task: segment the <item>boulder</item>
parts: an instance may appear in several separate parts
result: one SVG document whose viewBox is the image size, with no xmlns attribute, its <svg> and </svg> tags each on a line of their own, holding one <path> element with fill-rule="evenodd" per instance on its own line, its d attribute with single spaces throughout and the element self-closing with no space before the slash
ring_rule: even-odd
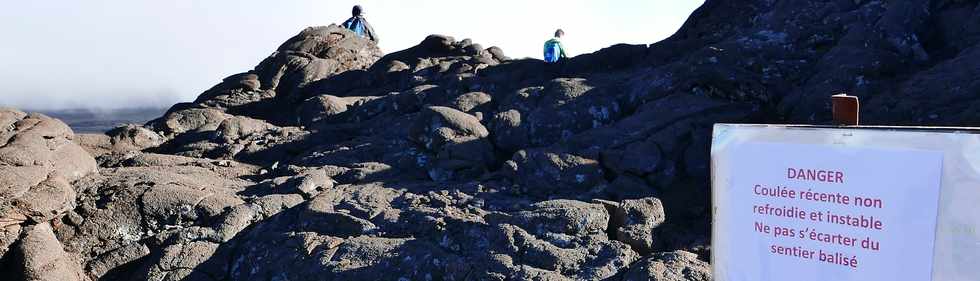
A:
<svg viewBox="0 0 980 281">
<path fill-rule="evenodd" d="M 87 177 L 74 183 L 78 190 L 77 206 L 63 218 L 64 225 L 54 228 L 67 251 L 78 254 L 92 277 L 101 278 L 103 274 L 113 274 L 121 266 L 125 268 L 123 275 L 132 274 L 139 276 L 147 275 L 125 265 L 137 260 L 137 265 L 145 262 L 150 263 L 153 259 L 140 259 L 144 255 L 151 255 L 143 250 L 143 246 L 158 249 L 175 242 L 164 237 L 172 235 L 192 235 L 205 237 L 209 241 L 222 241 L 223 237 L 209 227 L 201 231 L 201 227 L 225 221 L 226 213 L 245 202 L 236 193 L 252 182 L 235 178 L 236 170 L 248 168 L 244 163 L 237 167 L 226 167 L 203 161 L 173 156 L 152 155 L 132 156 L 126 160 L 119 161 L 117 165 L 128 163 L 134 166 L 108 168 L 100 174 Z M 252 173 L 257 173 L 257 169 L 251 168 Z M 203 231 L 211 234 L 198 234 Z M 266 209 L 272 209 L 272 203 Z"/>
<path fill-rule="evenodd" d="M 624 112 L 620 101 L 616 100 L 615 96 L 608 93 L 608 89 L 604 87 L 597 87 L 595 83 L 585 78 L 558 78 L 546 82 L 542 86 L 523 88 L 499 102 L 506 109 L 520 111 L 520 125 L 516 129 L 527 132 L 528 144 L 532 147 L 538 147 L 550 145 L 560 141 L 568 141 L 578 134 L 608 125 L 622 118 Z"/>
<path fill-rule="evenodd" d="M 374 221 L 379 216 L 390 211 L 395 207 L 391 206 L 396 199 L 404 195 L 404 191 L 386 187 L 379 183 L 369 183 L 360 185 L 343 185 L 325 190 L 312 199 L 306 207 L 311 214 L 322 213 L 345 213 L 357 218 Z"/>
<path fill-rule="evenodd" d="M 494 59 L 503 62 L 511 59 L 505 55 L 502 49 L 496 46 L 489 47 L 486 51 L 492 55 Z"/>
<path fill-rule="evenodd" d="M 712 280 L 711 273 L 711 268 L 709 264 L 698 259 L 697 255 L 683 251 L 676 251 L 674 252 L 656 253 L 633 264 L 630 267 L 625 273 L 622 280 L 627 281 L 655 280 L 674 281 L 703 281 Z"/>
<path fill-rule="evenodd" d="M 459 96 L 450 101 L 450 106 L 454 108 L 463 112 L 470 112 L 475 110 L 482 106 L 491 102 L 492 98 L 491 96 L 485 93 L 479 92 L 469 92 L 471 93 L 466 93 Z"/>
<path fill-rule="evenodd" d="M 300 106 L 297 112 L 299 119 L 299 123 L 308 126 L 315 124 L 322 121 L 333 122 L 339 122 L 344 121 L 344 115 L 350 108 L 360 106 L 378 98 L 374 97 L 340 97 L 329 95 L 318 95 L 303 102 Z"/>
<path fill-rule="evenodd" d="M 516 226 L 505 224 L 501 224 L 492 233 L 494 243 L 503 244 L 499 252 L 517 258 L 504 264 L 504 274 L 516 276 L 523 276 L 529 273 L 533 276 L 547 276 L 548 280 L 605 280 L 613 277 L 628 265 L 640 257 L 627 246 L 617 241 L 604 240 L 601 235 L 583 237 L 579 236 L 564 236 L 556 234 L 536 235 Z"/>
<path fill-rule="evenodd" d="M 336 183 L 327 173 L 326 169 L 315 169 L 300 173 L 300 175 L 279 177 L 274 179 L 267 180 L 252 188 L 244 194 L 255 195 L 282 194 L 298 194 L 306 198 L 313 198 L 321 192 L 325 190 L 333 188 Z"/>
<path fill-rule="evenodd" d="M 232 117 L 219 109 L 211 108 L 193 108 L 181 109 L 176 104 L 169 112 L 162 117 L 148 123 L 154 131 L 161 132 L 167 136 L 172 136 L 189 132 L 214 131 L 226 118 Z"/>
<path fill-rule="evenodd" d="M 331 59 L 323 59 L 309 56 L 305 54 L 291 55 L 278 55 L 283 56 L 283 60 L 273 60 L 276 66 L 281 64 L 279 78 L 276 84 L 277 88 L 271 90 L 277 91 L 277 98 L 291 102 L 299 100 L 303 98 L 300 94 L 302 89 L 311 83 L 331 76 L 337 73 L 340 66 L 338 61 Z"/>
<path fill-rule="evenodd" d="M 90 276 L 100 276 L 103 278 L 122 278 L 125 276 L 115 275 L 107 275 L 120 268 L 124 268 L 127 264 L 138 261 L 150 255 L 151 251 L 147 245 L 138 243 L 134 243 L 115 249 L 92 261 L 85 266 L 86 270 Z"/>
<path fill-rule="evenodd" d="M 17 122 L 25 118 L 27 114 L 23 112 L 13 108 L 5 107 L 0 107 L 0 130 L 3 130 L 5 134 L 13 130 L 12 125 Z M 7 138 L 4 138 L 5 143 Z"/>
<path fill-rule="evenodd" d="M 355 64 L 344 69 L 361 69 L 369 67 L 382 54 L 379 48 L 371 41 L 358 36 L 346 28 L 335 25 L 307 28 L 280 45 L 277 51 L 284 52 L 289 51 L 307 53 L 322 58 L 330 58 Z"/>
<path fill-rule="evenodd" d="M 75 281 L 90 280 L 85 274 L 79 264 L 72 256 L 65 252 L 49 224 L 45 222 L 24 228 L 24 236 L 19 243 L 18 250 L 21 261 L 22 272 L 7 272 L 12 275 L 19 275 L 19 277 L 9 276 L 16 279 L 27 280 L 60 280 Z"/>
<path fill-rule="evenodd" d="M 378 228 L 369 221 L 341 212 L 321 212 L 313 210 L 309 210 L 309 212 L 304 213 L 301 217 L 302 222 L 299 228 L 305 232 L 309 232 L 336 237 L 345 238 L 370 234 Z"/>
<path fill-rule="evenodd" d="M 493 148 L 487 139 L 489 132 L 476 117 L 449 107 L 432 106 L 424 109 L 419 115 L 409 131 L 409 138 L 434 157 L 435 161 L 419 161 L 428 172 L 430 178 L 440 181 L 478 176 L 483 173 L 494 160 Z"/>
<path fill-rule="evenodd" d="M 553 200 L 532 204 L 528 211 L 520 211 L 515 213 L 510 222 L 527 230 L 536 235 L 543 235 L 547 233 L 555 233 L 576 236 L 604 233 L 609 224 L 610 215 L 602 205 L 570 200 Z"/>
<path fill-rule="evenodd" d="M 22 228 L 19 223 L 23 222 L 23 220 L 17 221 L 10 218 L 3 218 L 0 222 L 0 265 L 3 265 L 8 253 L 13 249 L 9 248 L 21 237 Z"/>
<path fill-rule="evenodd" d="M 34 223 L 48 222 L 59 217 L 70 210 L 74 209 L 76 193 L 73 187 L 63 178 L 55 173 L 40 176 L 41 181 L 24 192 L 19 194 L 15 197 L 8 197 L 7 200 L 0 201 L 0 210 L 6 209 L 7 217 L 15 217 L 24 216 Z M 32 172 L 15 174 L 12 176 L 26 176 L 32 174 Z M 2 169 L 10 172 L 24 171 L 23 169 Z"/>
<path fill-rule="evenodd" d="M 388 63 L 392 61 L 399 61 L 418 69 L 427 68 L 418 66 L 425 64 L 426 58 L 455 57 L 469 55 L 475 55 L 480 47 L 478 44 L 473 44 L 467 40 L 457 41 L 452 37 L 443 35 L 430 35 L 417 45 L 408 49 L 396 52 L 386 55 L 377 62 L 372 68 L 374 72 L 384 71 L 380 68 L 388 66 Z M 470 46 L 469 52 L 465 49 Z M 501 50 L 500 54 L 502 56 Z"/>
<path fill-rule="evenodd" d="M 654 230 L 666 220 L 664 209 L 659 199 L 650 197 L 641 199 L 631 200 L 625 200 L 621 202 L 613 216 L 613 225 L 616 225 L 616 239 L 630 245 L 636 251 L 642 255 L 650 253 L 654 250 Z"/>
<path fill-rule="evenodd" d="M 291 280 L 301 280 L 313 277 L 328 280 L 334 279 L 332 274 L 328 274 L 324 264 L 336 252 L 339 245 L 344 243 L 344 239 L 307 232 L 290 232 L 288 233 L 257 233 L 249 235 L 249 242 L 256 247 L 243 247 L 239 256 L 228 263 L 228 280 L 269 280 L 277 278 L 287 278 Z"/>
<path fill-rule="evenodd" d="M 258 65 L 255 70 L 263 89 L 270 90 L 277 92 L 277 96 L 289 101 L 297 101 L 305 98 L 300 95 L 304 87 L 316 81 L 333 76 L 345 71 L 365 69 L 369 67 L 382 56 L 382 51 L 371 41 L 356 35 L 349 30 L 335 25 L 330 26 L 310 27 L 285 42 L 279 47 L 278 51 Z"/>
<path fill-rule="evenodd" d="M 40 114 L 26 114 L 23 118 L 9 125 L 0 140 L 4 140 L 0 149 L 0 165 L 25 166 L 44 166 L 51 170 L 57 170 L 63 177 L 69 181 L 75 180 L 98 171 L 94 158 L 74 142 L 74 134 L 70 128 L 60 121 Z M 21 114 L 11 113 L 7 116 L 16 116 Z"/>
<path fill-rule="evenodd" d="M 206 241 L 192 241 L 192 242 L 176 244 L 165 248 L 159 262 L 149 269 L 146 275 L 148 279 L 173 281 L 182 280 L 207 280 L 222 273 L 220 268 L 207 267 L 208 261 L 218 255 L 219 245 L 215 243 Z"/>
<path fill-rule="evenodd" d="M 254 134 L 263 133 L 269 130 L 273 130 L 277 127 L 264 121 L 241 116 L 235 116 L 223 120 L 218 126 L 215 131 L 215 136 L 223 140 L 224 143 L 231 143 L 237 140 L 246 138 Z"/>
<path fill-rule="evenodd" d="M 244 89 L 248 91 L 256 91 L 261 89 L 261 84 L 259 80 L 259 76 L 253 73 L 243 73 L 226 77 L 228 78 L 223 79 L 223 82 L 233 88 L 240 88 Z"/>
<path fill-rule="evenodd" d="M 499 112 L 495 114 L 490 122 L 492 135 L 490 135 L 496 147 L 506 152 L 513 153 L 526 148 L 530 145 L 530 139 L 526 125 L 523 121 L 521 112 L 517 110 L 512 109 L 505 111 Z"/>
<path fill-rule="evenodd" d="M 142 150 L 144 149 L 158 146 L 165 141 L 164 137 L 151 130 L 141 126 L 133 125 L 125 125 L 106 132 L 110 139 L 113 151 L 125 151 Z"/>
<path fill-rule="evenodd" d="M 597 161 L 568 153 L 552 152 L 543 149 L 521 150 L 514 154 L 513 158 L 506 163 L 507 174 L 512 180 L 520 185 L 521 189 L 532 195 L 544 197 L 553 196 L 565 196 L 587 192 L 593 188 L 605 183 L 602 168 Z"/>
<path fill-rule="evenodd" d="M 21 263 L 13 267 L 21 280 L 87 280 L 76 261 L 63 250 L 62 245 L 55 236 L 50 223 L 57 223 L 76 206 L 76 189 L 70 182 L 98 173 L 95 159 L 73 141 L 74 135 L 70 128 L 60 121 L 40 114 L 28 114 L 3 108 L 0 112 L 0 151 L 0 261 L 13 261 L 7 258 L 13 253 Z"/>
<path fill-rule="evenodd" d="M 199 220 L 208 220 L 222 214 L 226 208 L 245 203 L 232 193 L 221 189 L 202 190 L 198 188 L 166 183 L 159 185 L 153 185 L 140 197 L 141 213 L 153 221 L 150 226 L 164 227 L 168 225 L 184 225 Z"/>
</svg>

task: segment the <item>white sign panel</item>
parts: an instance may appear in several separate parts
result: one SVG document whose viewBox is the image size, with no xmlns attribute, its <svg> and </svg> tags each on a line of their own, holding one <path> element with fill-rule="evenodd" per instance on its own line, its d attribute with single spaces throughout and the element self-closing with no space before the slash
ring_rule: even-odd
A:
<svg viewBox="0 0 980 281">
<path fill-rule="evenodd" d="M 980 239 L 976 232 L 980 217 L 974 203 L 967 207 L 962 200 L 980 200 L 980 182 L 966 183 L 965 179 L 978 179 L 978 165 L 967 165 L 963 143 L 949 136 L 958 135 L 980 144 L 977 135 L 927 132 L 906 132 L 894 130 L 819 129 L 806 127 L 743 125 L 716 125 L 712 151 L 712 177 L 714 209 L 712 261 L 716 280 L 979 280 Z M 964 260 L 975 262 L 967 267 Z"/>
<path fill-rule="evenodd" d="M 725 193 L 731 198 L 730 210 L 722 210 L 733 225 L 730 234 L 737 243 L 731 248 L 736 252 L 759 258 L 759 266 L 740 267 L 732 274 L 742 280 L 926 280 L 930 277 L 942 153 L 935 152 L 841 148 L 832 146 L 765 143 L 755 142 L 734 147 L 733 162 L 742 164 L 733 167 L 731 184 Z"/>
</svg>

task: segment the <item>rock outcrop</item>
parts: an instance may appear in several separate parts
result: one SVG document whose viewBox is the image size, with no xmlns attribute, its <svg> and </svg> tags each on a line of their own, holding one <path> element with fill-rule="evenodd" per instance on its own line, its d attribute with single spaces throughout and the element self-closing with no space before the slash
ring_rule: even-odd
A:
<svg viewBox="0 0 980 281">
<path fill-rule="evenodd" d="M 61 225 L 61 219 L 76 207 L 76 190 L 72 182 L 97 173 L 97 164 L 94 158 L 73 141 L 75 133 L 61 121 L 38 114 L 28 114 L 12 109 L 0 109 L 0 269 L 4 269 L 4 276 L 26 280 L 88 280 L 76 259 L 76 255 L 66 253 L 55 235 L 52 225 Z"/>
<path fill-rule="evenodd" d="M 42 115 L 0 110 L 0 272 L 18 279 L 115 280 L 710 280 L 709 144 L 712 124 L 719 122 L 829 123 L 829 95 L 846 91 L 865 100 L 864 122 L 894 125 L 939 125 L 978 126 L 976 68 L 980 33 L 980 5 L 975 1 L 815 1 L 707 0 L 674 36 L 650 46 L 621 44 L 555 64 L 507 58 L 501 49 L 441 35 L 428 36 L 417 46 L 384 56 L 374 44 L 336 26 L 308 28 L 286 42 L 252 70 L 230 76 L 189 103 L 177 104 L 163 116 L 143 126 L 120 127 L 106 136 L 77 138 L 66 125 Z"/>
</svg>

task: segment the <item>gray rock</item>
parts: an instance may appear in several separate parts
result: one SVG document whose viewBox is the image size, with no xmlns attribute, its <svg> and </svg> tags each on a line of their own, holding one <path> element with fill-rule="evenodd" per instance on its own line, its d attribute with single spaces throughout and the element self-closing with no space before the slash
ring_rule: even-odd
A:
<svg viewBox="0 0 980 281">
<path fill-rule="evenodd" d="M 537 235 L 543 235 L 547 233 L 557 233 L 578 236 L 601 233 L 605 232 L 609 224 L 610 215 L 602 205 L 570 200 L 553 200 L 538 203 L 531 205 L 529 210 L 517 212 L 513 216 L 513 223 Z"/>
<path fill-rule="evenodd" d="M 541 236 L 532 234 L 512 225 L 500 225 L 500 243 L 509 244 L 502 252 L 513 256 L 522 263 L 519 269 L 512 268 L 508 271 L 522 272 L 533 268 L 536 275 L 540 274 L 558 280 L 570 277 L 575 280 L 602 280 L 612 277 L 631 263 L 640 257 L 626 245 L 615 241 L 604 240 L 601 235 L 572 238 L 568 240 L 558 239 L 553 235 L 547 235 Z M 528 273 L 517 273 L 523 275 Z"/>
<path fill-rule="evenodd" d="M 567 153 L 554 153 L 542 150 L 530 150 L 516 152 L 513 159 L 508 161 L 509 169 L 508 174 L 512 180 L 518 183 L 531 194 L 537 196 L 580 194 L 604 183 L 603 172 L 597 161 Z"/>
<path fill-rule="evenodd" d="M 15 265 L 5 265 L 15 272 L 9 272 L 14 279 L 33 280 L 88 280 L 75 257 L 66 253 L 52 230 L 51 223 L 56 223 L 76 206 L 76 191 L 71 182 L 98 172 L 95 159 L 73 141 L 74 135 L 70 128 L 60 121 L 38 114 L 25 114 L 16 110 L 2 109 L 0 113 L 0 121 L 4 127 L 0 129 L 0 259 L 7 263 L 20 262 Z"/>
<path fill-rule="evenodd" d="M 301 124 L 311 125 L 324 120 L 335 121 L 342 121 L 342 114 L 348 111 L 348 108 L 374 99 L 373 97 L 339 97 L 328 95 L 319 95 L 303 102 L 298 111 Z"/>
<path fill-rule="evenodd" d="M 622 280 L 627 281 L 653 280 L 664 281 L 703 281 L 712 280 L 711 273 L 711 269 L 709 264 L 698 259 L 696 255 L 688 252 L 680 251 L 673 252 L 656 253 L 633 264 L 625 274 Z"/>
<path fill-rule="evenodd" d="M 491 102 L 492 98 L 491 96 L 485 93 L 479 92 L 471 92 L 459 96 L 450 101 L 450 106 L 458 110 L 465 112 L 470 112 L 480 107 L 481 106 Z"/>
<path fill-rule="evenodd" d="M 619 226 L 616 229 L 616 239 L 630 245 L 634 250 L 643 255 L 650 253 L 654 250 L 654 229 L 661 225 L 667 219 L 662 205 L 659 199 L 650 197 L 636 200 L 624 200 L 619 206 L 613 216 L 614 220 L 613 225 Z"/>
<path fill-rule="evenodd" d="M 363 185 L 342 185 L 334 188 L 326 189 L 309 202 L 307 208 L 313 212 L 340 212 L 349 214 L 356 217 L 370 220 L 374 219 L 393 208 L 391 203 L 404 192 L 396 189 L 386 187 L 378 183 L 372 183 Z"/>
<path fill-rule="evenodd" d="M 409 132 L 409 139 L 413 141 L 435 158 L 434 162 L 419 161 L 428 171 L 430 178 L 439 181 L 480 176 L 494 160 L 493 149 L 487 139 L 489 132 L 479 121 L 476 117 L 451 108 L 433 106 L 425 109 L 421 112 Z"/>
<path fill-rule="evenodd" d="M 494 46 L 490 47 L 486 51 L 492 55 L 495 60 L 501 61 L 505 61 L 510 60 L 510 58 L 506 56 L 501 48 Z"/>
<path fill-rule="evenodd" d="M 328 176 L 325 170 L 317 169 L 318 170 L 309 171 L 304 173 L 299 176 L 300 178 L 299 182 L 296 184 L 295 189 L 306 197 L 311 198 L 317 195 L 324 190 L 333 188 L 335 181 Z"/>
<path fill-rule="evenodd" d="M 127 161 L 140 166 L 105 169 L 100 175 L 89 176 L 75 183 L 78 190 L 77 207 L 67 214 L 64 225 L 54 228 L 67 251 L 78 254 L 93 276 L 99 278 L 98 272 L 108 273 L 136 259 L 147 261 L 138 257 L 143 252 L 140 245 L 156 236 L 173 231 L 192 228 L 218 221 L 230 221 L 225 214 L 245 202 L 235 194 L 251 182 L 234 178 L 235 172 L 220 170 L 225 169 L 232 170 L 237 168 L 213 165 L 208 161 L 170 156 L 149 155 Z M 209 234 L 209 241 L 220 242 L 222 236 L 210 229 L 215 234 Z M 222 229 L 226 236 L 236 231 L 229 226 Z"/>
<path fill-rule="evenodd" d="M 95 159 L 73 141 L 74 135 L 71 129 L 61 121 L 39 114 L 30 114 L 24 115 L 18 112 L 5 113 L 4 116 L 24 116 L 23 118 L 9 125 L 6 130 L 0 132 L 0 166 L 43 166 L 52 171 L 56 170 L 63 177 L 69 181 L 75 180 L 98 171 Z"/>
<path fill-rule="evenodd" d="M 14 273 L 8 273 L 12 275 L 19 274 L 25 280 L 89 280 L 78 263 L 72 256 L 65 252 L 48 223 L 44 222 L 24 229 L 25 234 L 19 243 L 18 250 L 21 260 L 22 272 Z"/>
<path fill-rule="evenodd" d="M 19 223 L 23 221 L 15 221 L 9 218 L 4 218 L 0 223 L 3 226 L 0 230 L 0 260 L 7 258 L 7 253 L 11 251 L 10 247 L 20 238 L 21 234 L 22 228 Z"/>
<path fill-rule="evenodd" d="M 256 235 L 251 245 L 240 249 L 241 253 L 238 257 L 230 261 L 228 279 L 233 280 L 272 280 L 276 278 L 286 278 L 290 280 L 333 279 L 323 264 L 330 259 L 344 239 L 332 237 L 306 232 L 289 232 L 287 233 L 264 233 Z"/>
<path fill-rule="evenodd" d="M 97 259 L 91 261 L 86 267 L 89 276 L 97 276 L 104 277 L 112 270 L 120 267 L 148 256 L 150 253 L 150 249 L 144 244 L 136 243 L 120 247 L 104 254 Z"/>
<path fill-rule="evenodd" d="M 147 273 L 147 278 L 153 280 L 209 280 L 215 276 L 222 274 L 221 269 L 204 266 L 209 259 L 213 258 L 218 250 L 219 245 L 215 243 L 204 241 L 194 241 L 186 244 L 175 244 L 164 249 L 160 261 L 151 268 Z"/>
<path fill-rule="evenodd" d="M 32 222 L 37 223 L 47 222 L 57 218 L 75 207 L 75 190 L 65 179 L 54 173 L 41 176 L 42 181 L 31 187 L 23 193 L 13 198 L 4 198 L 0 205 L 0 208 L 7 209 L 5 217 L 15 217 L 23 216 Z M 24 169 L 7 169 L 6 171 L 18 172 Z M 18 176 L 29 175 L 32 173 L 21 173 L 19 174 L 13 174 Z"/>
<path fill-rule="evenodd" d="M 368 67 L 380 58 L 381 52 L 373 42 L 357 36 L 348 30 L 336 25 L 309 27 L 285 42 L 278 48 L 279 53 L 289 51 L 308 53 L 323 58 L 332 58 L 350 64 L 344 69 L 363 69 Z"/>
<path fill-rule="evenodd" d="M 257 66 L 256 71 L 264 89 L 272 90 L 278 92 L 279 96 L 286 97 L 294 101 L 299 99 L 300 90 L 312 82 L 332 76 L 344 71 L 366 69 L 383 55 L 374 42 L 357 36 L 347 29 L 334 25 L 329 26 L 311 27 L 304 30 L 299 34 L 288 40 L 279 47 L 278 51 Z"/>
<path fill-rule="evenodd" d="M 492 126 L 492 138 L 496 146 L 500 149 L 512 153 L 528 147 L 530 142 L 526 125 L 522 126 L 523 122 L 521 112 L 513 109 L 497 113 L 493 118 L 491 122 Z"/>
<path fill-rule="evenodd" d="M 489 131 L 473 116 L 448 107 L 442 107 L 435 106 L 424 109 L 412 128 L 409 136 L 414 141 L 428 149 L 437 151 L 448 143 L 461 143 L 469 140 L 476 139 L 485 138 L 489 135 Z"/>
<path fill-rule="evenodd" d="M 123 152 L 127 151 L 140 150 L 158 146 L 165 141 L 164 137 L 155 132 L 141 126 L 133 125 L 126 125 L 111 130 L 106 133 L 110 138 L 110 142 L 113 151 Z"/>
<path fill-rule="evenodd" d="M 215 136 L 222 139 L 226 143 L 231 143 L 257 133 L 263 133 L 269 130 L 276 128 L 276 126 L 263 121 L 241 116 L 235 116 L 222 121 L 215 130 Z"/>
<path fill-rule="evenodd" d="M 378 228 L 369 221 L 341 212 L 322 211 L 314 210 L 309 210 L 301 216 L 302 222 L 299 229 L 309 232 L 313 232 L 318 234 L 344 238 L 370 234 Z"/>
<path fill-rule="evenodd" d="M 165 116 L 150 123 L 154 130 L 170 136 L 190 132 L 213 131 L 226 119 L 232 117 L 218 109 L 210 108 L 191 108 L 186 109 L 168 112 Z"/>
<path fill-rule="evenodd" d="M 27 114 L 23 112 L 13 108 L 5 107 L 0 107 L 0 127 L 5 135 L 14 129 L 12 125 L 21 120 L 25 118 Z M 8 138 L 4 138 L 3 141 L 5 144 Z"/>
<path fill-rule="evenodd" d="M 219 224 L 215 226 L 215 230 L 220 237 L 222 242 L 228 242 L 245 229 L 257 220 L 263 218 L 256 206 L 262 206 L 260 205 L 241 204 L 241 205 L 233 206 L 225 213 Z"/>
<path fill-rule="evenodd" d="M 225 83 L 234 88 L 242 88 L 249 91 L 256 91 L 261 89 L 261 84 L 258 75 L 251 73 L 242 73 L 226 77 L 228 78 L 223 79 L 223 83 Z"/>
<path fill-rule="evenodd" d="M 152 218 L 157 222 L 162 224 L 158 227 L 169 225 L 183 225 L 187 221 L 206 220 L 220 215 L 226 208 L 245 203 L 229 190 L 224 190 L 219 188 L 202 190 L 185 186 L 167 183 L 151 187 L 141 196 L 140 200 L 143 214 Z"/>
</svg>

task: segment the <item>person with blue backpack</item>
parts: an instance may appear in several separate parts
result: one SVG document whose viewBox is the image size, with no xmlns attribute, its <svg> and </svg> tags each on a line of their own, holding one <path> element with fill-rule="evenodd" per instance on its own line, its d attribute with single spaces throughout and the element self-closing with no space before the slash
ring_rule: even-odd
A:
<svg viewBox="0 0 980 281">
<path fill-rule="evenodd" d="M 544 61 L 548 63 L 553 63 L 557 62 L 562 59 L 566 58 L 565 51 L 560 39 L 564 34 L 563 30 L 559 29 L 555 31 L 553 38 L 545 42 L 544 47 Z"/>
<path fill-rule="evenodd" d="M 356 34 L 360 36 L 368 39 L 377 43 L 378 39 L 377 35 L 373 29 L 363 16 L 363 8 L 359 5 L 355 5 L 352 10 L 352 17 L 345 21 L 342 26 L 352 31 Z"/>
</svg>

